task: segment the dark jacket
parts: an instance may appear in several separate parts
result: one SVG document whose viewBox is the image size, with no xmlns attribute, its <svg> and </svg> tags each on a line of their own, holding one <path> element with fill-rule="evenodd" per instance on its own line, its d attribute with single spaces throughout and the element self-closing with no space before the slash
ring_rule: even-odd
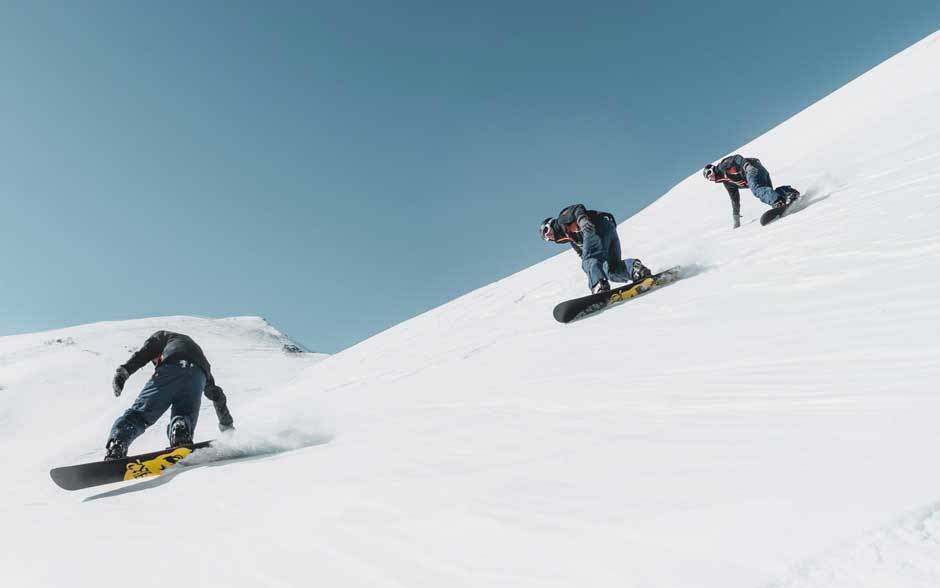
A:
<svg viewBox="0 0 940 588">
<path fill-rule="evenodd" d="M 743 187 L 747 187 L 747 182 L 744 169 L 746 165 L 754 165 L 762 167 L 759 159 L 755 158 L 745 158 L 739 154 L 735 154 L 724 158 L 715 166 L 717 181 L 722 182 L 728 193 L 732 204 L 733 214 L 740 215 L 740 198 L 739 189 Z"/>
<path fill-rule="evenodd" d="M 147 339 L 142 348 L 135 352 L 123 366 L 129 374 L 133 374 L 147 363 L 157 359 L 157 365 L 168 362 L 173 362 L 185 360 L 198 366 L 206 374 L 206 390 L 216 386 L 211 372 L 211 367 L 202 350 L 196 342 L 187 335 L 166 331 L 157 331 Z"/>
<path fill-rule="evenodd" d="M 167 331 L 157 331 L 147 339 L 142 348 L 133 354 L 129 360 L 121 367 L 127 370 L 128 375 L 132 374 L 149 362 L 156 360 L 157 365 L 170 362 L 188 361 L 199 367 L 206 374 L 206 382 L 203 393 L 212 402 L 219 421 L 220 430 L 225 431 L 233 428 L 233 418 L 227 406 L 227 398 L 222 388 L 216 385 L 211 371 L 211 367 L 201 348 L 193 339 L 186 335 Z"/>
<path fill-rule="evenodd" d="M 606 219 L 616 224 L 614 217 L 611 213 L 592 210 L 587 210 L 583 204 L 576 204 L 564 208 L 559 214 L 553 227 L 556 235 L 562 235 L 554 242 L 561 243 L 569 243 L 579 256 L 581 256 L 585 231 L 593 231 L 602 220 Z"/>
</svg>

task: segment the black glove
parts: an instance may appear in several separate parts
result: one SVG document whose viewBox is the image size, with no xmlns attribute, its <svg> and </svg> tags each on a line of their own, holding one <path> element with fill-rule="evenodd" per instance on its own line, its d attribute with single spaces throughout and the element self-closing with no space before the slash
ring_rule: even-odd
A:
<svg viewBox="0 0 940 588">
<path fill-rule="evenodd" d="M 227 431 L 234 430 L 233 418 L 224 401 L 217 401 L 213 403 L 219 423 L 219 428 L 222 433 Z"/>
<path fill-rule="evenodd" d="M 130 374 L 128 373 L 127 369 L 122 366 L 117 369 L 113 378 L 112 386 L 114 394 L 117 398 L 121 395 L 124 386 Z"/>
<path fill-rule="evenodd" d="M 222 433 L 230 430 L 234 430 L 233 419 L 230 412 L 227 407 L 227 399 L 222 388 L 212 383 L 206 386 L 204 390 L 204 395 L 213 402 L 215 410 L 219 423 L 219 428 Z"/>
<path fill-rule="evenodd" d="M 740 218 L 741 218 L 739 214 L 733 214 L 733 228 L 736 228 L 735 229 L 740 227 Z"/>
</svg>

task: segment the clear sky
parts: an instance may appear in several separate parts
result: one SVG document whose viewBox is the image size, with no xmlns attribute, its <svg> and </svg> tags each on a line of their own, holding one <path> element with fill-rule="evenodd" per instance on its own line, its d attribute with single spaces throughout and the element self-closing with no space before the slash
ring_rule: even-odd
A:
<svg viewBox="0 0 940 588">
<path fill-rule="evenodd" d="M 560 251 L 537 239 L 538 222 L 574 201 L 627 218 L 704 164 L 749 141 L 940 26 L 938 0 L 688 1 L 545 2 L 408 0 L 345 2 L 6 2 L 0 11 L 0 336 L 91 322 L 173 314 L 215 316 L 260 315 L 313 350 L 332 352 Z M 656 254 L 638 247 L 628 253 L 653 260 Z"/>
</svg>

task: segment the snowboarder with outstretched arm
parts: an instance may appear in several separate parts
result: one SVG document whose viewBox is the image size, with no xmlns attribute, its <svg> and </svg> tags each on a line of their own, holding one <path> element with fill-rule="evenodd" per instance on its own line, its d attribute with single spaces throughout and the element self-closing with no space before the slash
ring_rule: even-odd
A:
<svg viewBox="0 0 940 588">
<path fill-rule="evenodd" d="M 746 158 L 738 154 L 734 154 L 724 158 L 717 165 L 709 164 L 704 167 L 703 175 L 707 180 L 718 183 L 723 183 L 730 197 L 732 206 L 734 228 L 738 228 L 740 224 L 740 198 L 739 189 L 746 187 L 761 201 L 775 208 L 785 207 L 799 196 L 799 192 L 790 186 L 781 186 L 774 189 L 768 170 L 761 163 L 758 158 Z"/>
<path fill-rule="evenodd" d="M 131 443 L 164 414 L 167 409 L 171 409 L 171 419 L 166 431 L 171 448 L 192 443 L 203 393 L 213 402 L 221 432 L 233 429 L 233 421 L 223 389 L 215 384 L 210 365 L 199 345 L 187 335 L 166 331 L 156 331 L 126 363 L 117 368 L 112 384 L 115 396 L 120 396 L 127 379 L 149 361 L 155 365 L 154 373 L 130 408 L 115 421 L 106 444 L 106 460 L 124 458 Z"/>
<path fill-rule="evenodd" d="M 610 291 L 610 281 L 621 282 L 637 282 L 651 275 L 650 270 L 641 263 L 639 259 L 621 259 L 621 247 L 615 219 L 611 213 L 587 210 L 583 204 L 576 204 L 564 208 L 556 218 L 548 217 L 540 224 L 540 234 L 543 240 L 558 243 L 569 243 L 582 259 L 582 268 L 588 277 L 588 284 L 592 293 Z"/>
</svg>

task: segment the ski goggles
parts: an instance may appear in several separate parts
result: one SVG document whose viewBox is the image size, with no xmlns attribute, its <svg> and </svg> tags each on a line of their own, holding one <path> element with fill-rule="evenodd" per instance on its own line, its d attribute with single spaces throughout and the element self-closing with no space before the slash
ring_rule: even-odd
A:
<svg viewBox="0 0 940 588">
<path fill-rule="evenodd" d="M 540 234 L 542 239 L 546 241 L 554 241 L 555 239 L 554 230 L 552 226 L 551 217 L 550 217 L 543 222 L 540 228 Z"/>
</svg>

